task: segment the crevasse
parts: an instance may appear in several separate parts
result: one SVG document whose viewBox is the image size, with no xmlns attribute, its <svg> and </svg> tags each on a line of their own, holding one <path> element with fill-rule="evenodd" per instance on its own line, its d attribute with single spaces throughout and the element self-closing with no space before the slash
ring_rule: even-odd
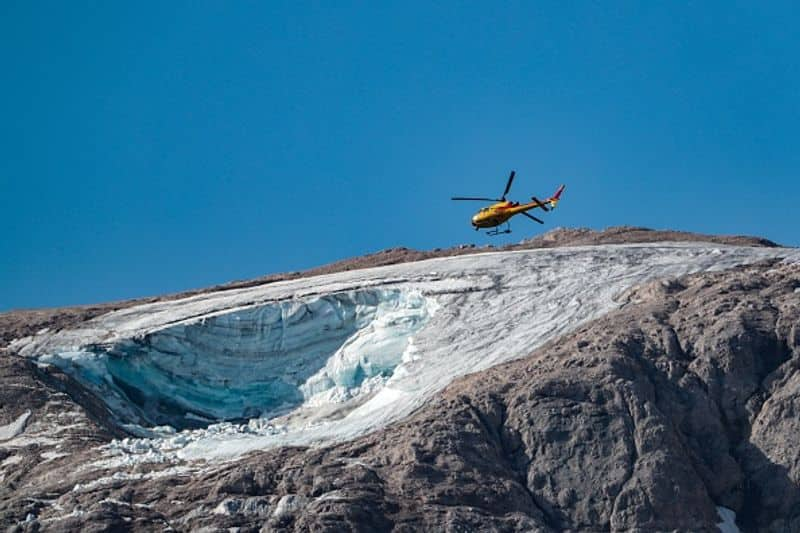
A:
<svg viewBox="0 0 800 533">
<path fill-rule="evenodd" d="M 424 325 L 432 310 L 428 299 L 414 291 L 373 289 L 343 292 L 303 299 L 294 299 L 255 306 L 167 327 L 140 337 L 129 338 L 107 346 L 94 346 L 75 351 L 60 351 L 42 360 L 55 364 L 97 392 L 109 405 L 122 422 L 146 425 L 169 425 L 179 429 L 205 426 L 215 421 L 271 417 L 286 413 L 315 396 L 324 395 L 326 401 L 342 401 L 351 398 L 372 381 L 381 381 L 391 376 L 409 346 L 410 336 Z"/>
</svg>

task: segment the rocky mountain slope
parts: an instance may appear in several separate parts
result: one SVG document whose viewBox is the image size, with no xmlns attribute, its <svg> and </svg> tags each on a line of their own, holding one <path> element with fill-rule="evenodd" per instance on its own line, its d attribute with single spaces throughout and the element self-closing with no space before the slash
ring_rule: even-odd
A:
<svg viewBox="0 0 800 533">
<path fill-rule="evenodd" d="M 164 454 L 162 462 L 122 462 L 109 459 L 108 442 L 138 445 L 108 406 L 79 379 L 7 348 L 0 365 L 0 519 L 2 526 L 20 530 L 250 530 L 545 531 L 718 531 L 719 508 L 734 510 L 741 531 L 800 531 L 800 405 L 800 265 L 777 256 L 742 266 L 643 283 L 616 296 L 617 309 L 553 337 L 528 355 L 455 380 L 404 419 L 354 439 L 328 445 L 275 447 L 220 461 L 177 461 Z"/>
</svg>

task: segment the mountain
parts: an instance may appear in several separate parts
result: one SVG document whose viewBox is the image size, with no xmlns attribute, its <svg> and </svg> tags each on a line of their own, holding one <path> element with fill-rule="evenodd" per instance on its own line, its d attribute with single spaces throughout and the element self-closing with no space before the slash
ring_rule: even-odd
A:
<svg viewBox="0 0 800 533">
<path fill-rule="evenodd" d="M 5 350 L 0 360 L 0 524 L 22 530 L 164 529 L 319 530 L 719 531 L 800 530 L 800 438 L 795 404 L 800 384 L 800 252 L 757 239 L 701 236 L 616 227 L 608 231 L 560 230 L 497 252 L 467 247 L 426 252 L 397 249 L 317 269 L 159 298 L 58 310 L 22 311 L 0 315 Z"/>
</svg>

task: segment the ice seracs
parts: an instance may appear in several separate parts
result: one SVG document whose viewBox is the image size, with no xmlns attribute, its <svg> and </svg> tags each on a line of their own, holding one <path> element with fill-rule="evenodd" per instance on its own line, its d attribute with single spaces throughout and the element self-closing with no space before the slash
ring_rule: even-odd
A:
<svg viewBox="0 0 800 533">
<path fill-rule="evenodd" d="M 165 327 L 159 330 L 110 343 L 45 354 L 39 361 L 55 364 L 81 380 L 112 406 L 120 422 L 144 425 L 167 425 L 179 428 L 204 427 L 213 422 L 271 417 L 286 413 L 312 396 L 333 392 L 341 398 L 353 397 L 370 381 L 389 378 L 401 361 L 410 336 L 428 321 L 430 313 L 428 299 L 418 292 L 393 289 L 364 289 L 268 303 Z M 329 402 L 337 397 L 328 393 Z"/>
</svg>

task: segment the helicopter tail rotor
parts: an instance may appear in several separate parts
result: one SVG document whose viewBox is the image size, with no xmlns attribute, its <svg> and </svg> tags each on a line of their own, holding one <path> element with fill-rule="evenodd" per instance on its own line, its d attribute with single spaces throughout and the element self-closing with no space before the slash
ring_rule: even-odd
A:
<svg viewBox="0 0 800 533">
<path fill-rule="evenodd" d="M 565 188 L 565 185 L 562 184 L 551 198 L 549 198 L 547 202 L 550 204 L 551 209 L 554 209 L 556 207 Z"/>
</svg>

